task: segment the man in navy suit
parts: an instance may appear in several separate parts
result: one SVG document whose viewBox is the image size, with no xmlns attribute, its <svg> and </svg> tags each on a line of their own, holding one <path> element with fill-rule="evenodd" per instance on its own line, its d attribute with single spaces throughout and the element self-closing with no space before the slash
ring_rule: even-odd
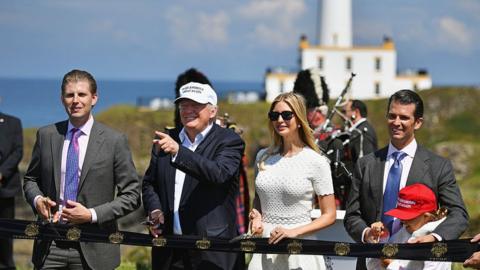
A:
<svg viewBox="0 0 480 270">
<path fill-rule="evenodd" d="M 237 234 L 236 226 L 235 195 L 238 190 L 238 178 L 244 144 L 241 138 L 231 129 L 222 128 L 214 123 L 217 112 L 217 95 L 209 85 L 192 82 L 180 87 L 180 95 L 175 101 L 179 106 L 182 129 L 174 129 L 167 133 L 157 131 L 149 167 L 143 180 L 142 196 L 145 209 L 153 225 L 150 230 L 153 236 L 157 236 L 162 234 L 189 235 L 211 237 L 234 238 Z M 152 269 L 233 269 L 239 254 L 230 253 L 164 249 L 154 248 L 152 250 Z"/>
<path fill-rule="evenodd" d="M 390 168 L 394 165 L 395 152 L 402 152 L 401 167 L 401 176 L 399 180 L 398 189 L 416 183 L 421 183 L 426 185 L 434 191 L 440 206 L 448 209 L 447 219 L 430 234 L 408 241 L 412 243 L 429 242 L 457 239 L 466 229 L 468 225 L 468 215 L 458 186 L 455 179 L 453 168 L 450 161 L 429 151 L 416 142 L 415 133 L 423 124 L 423 102 L 418 94 L 410 90 L 399 90 L 391 96 L 388 103 L 387 120 L 390 141 L 389 145 L 358 160 L 348 200 L 344 222 L 346 230 L 353 239 L 358 242 L 369 242 L 374 237 L 371 228 L 371 224 L 382 219 L 384 206 L 384 198 L 387 188 Z M 357 262 L 357 269 L 365 269 L 365 260 L 360 258 Z M 393 220 L 392 229 L 401 226 L 399 220 Z"/>
<path fill-rule="evenodd" d="M 0 112 L 0 218 L 8 218 L 13 219 L 15 211 L 15 197 L 21 190 L 21 184 L 18 167 L 23 155 L 23 139 L 21 121 L 17 118 Z M 13 258 L 13 243 L 12 239 L 0 239 L 0 269 L 15 269 L 15 266 Z"/>
</svg>

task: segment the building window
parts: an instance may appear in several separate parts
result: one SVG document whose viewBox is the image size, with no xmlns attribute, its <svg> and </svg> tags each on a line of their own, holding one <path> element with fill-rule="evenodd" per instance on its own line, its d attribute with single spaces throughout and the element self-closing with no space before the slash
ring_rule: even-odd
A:
<svg viewBox="0 0 480 270">
<path fill-rule="evenodd" d="M 375 90 L 375 95 L 379 96 L 380 94 L 380 84 L 379 82 L 375 82 L 374 88 Z"/>
<path fill-rule="evenodd" d="M 380 57 L 376 57 L 375 60 L 375 69 L 377 72 L 381 71 L 381 59 Z"/>
<path fill-rule="evenodd" d="M 351 57 L 347 57 L 346 60 L 346 70 L 351 71 L 352 69 L 352 61 Z"/>
<path fill-rule="evenodd" d="M 323 57 L 319 57 L 318 60 L 318 68 L 322 70 L 323 70 L 324 66 L 324 64 Z"/>
</svg>

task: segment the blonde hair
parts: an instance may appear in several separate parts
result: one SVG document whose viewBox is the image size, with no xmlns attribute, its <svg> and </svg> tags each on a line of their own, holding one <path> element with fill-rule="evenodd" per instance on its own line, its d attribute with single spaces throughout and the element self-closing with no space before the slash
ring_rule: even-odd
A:
<svg viewBox="0 0 480 270">
<path fill-rule="evenodd" d="M 295 116 L 297 121 L 297 125 L 301 125 L 298 129 L 300 138 L 303 143 L 315 151 L 321 153 L 319 148 L 314 139 L 313 135 L 313 131 L 310 127 L 307 120 L 305 101 L 302 95 L 292 92 L 288 92 L 279 95 L 275 98 L 270 107 L 269 111 L 272 111 L 276 104 L 280 102 L 285 102 L 292 110 Z M 269 156 L 280 153 L 283 151 L 284 144 L 283 139 L 275 130 L 272 121 L 269 121 L 269 129 L 272 140 L 272 143 L 260 158 L 257 164 L 259 170 L 265 170 L 264 162 Z"/>
</svg>

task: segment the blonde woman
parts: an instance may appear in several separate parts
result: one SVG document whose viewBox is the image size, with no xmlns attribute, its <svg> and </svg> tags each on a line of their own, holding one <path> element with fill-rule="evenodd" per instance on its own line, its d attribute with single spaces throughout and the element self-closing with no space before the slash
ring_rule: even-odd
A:
<svg viewBox="0 0 480 270">
<path fill-rule="evenodd" d="M 260 234 L 268 238 L 270 244 L 276 244 L 285 238 L 294 238 L 313 239 L 311 234 L 334 223 L 336 216 L 336 212 L 330 166 L 326 157 L 321 154 L 316 144 L 306 118 L 306 111 L 304 99 L 301 95 L 290 92 L 279 95 L 272 103 L 268 116 L 270 120 L 269 127 L 273 143 L 270 147 L 260 150 L 256 159 L 256 174 L 255 185 L 256 195 L 250 216 L 252 233 Z M 322 256 L 312 255 L 260 254 L 254 254 L 249 265 L 249 269 L 326 269 L 325 261 Z M 313 207 L 312 197 L 318 201 L 322 215 L 312 221 L 310 214 Z"/>
</svg>

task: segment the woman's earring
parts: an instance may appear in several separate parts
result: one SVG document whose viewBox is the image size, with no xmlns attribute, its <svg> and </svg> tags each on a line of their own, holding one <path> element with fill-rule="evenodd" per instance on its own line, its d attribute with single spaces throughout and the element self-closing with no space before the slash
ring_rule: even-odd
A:
<svg viewBox="0 0 480 270">
<path fill-rule="evenodd" d="M 302 126 L 300 124 L 296 126 L 299 128 Z"/>
</svg>

